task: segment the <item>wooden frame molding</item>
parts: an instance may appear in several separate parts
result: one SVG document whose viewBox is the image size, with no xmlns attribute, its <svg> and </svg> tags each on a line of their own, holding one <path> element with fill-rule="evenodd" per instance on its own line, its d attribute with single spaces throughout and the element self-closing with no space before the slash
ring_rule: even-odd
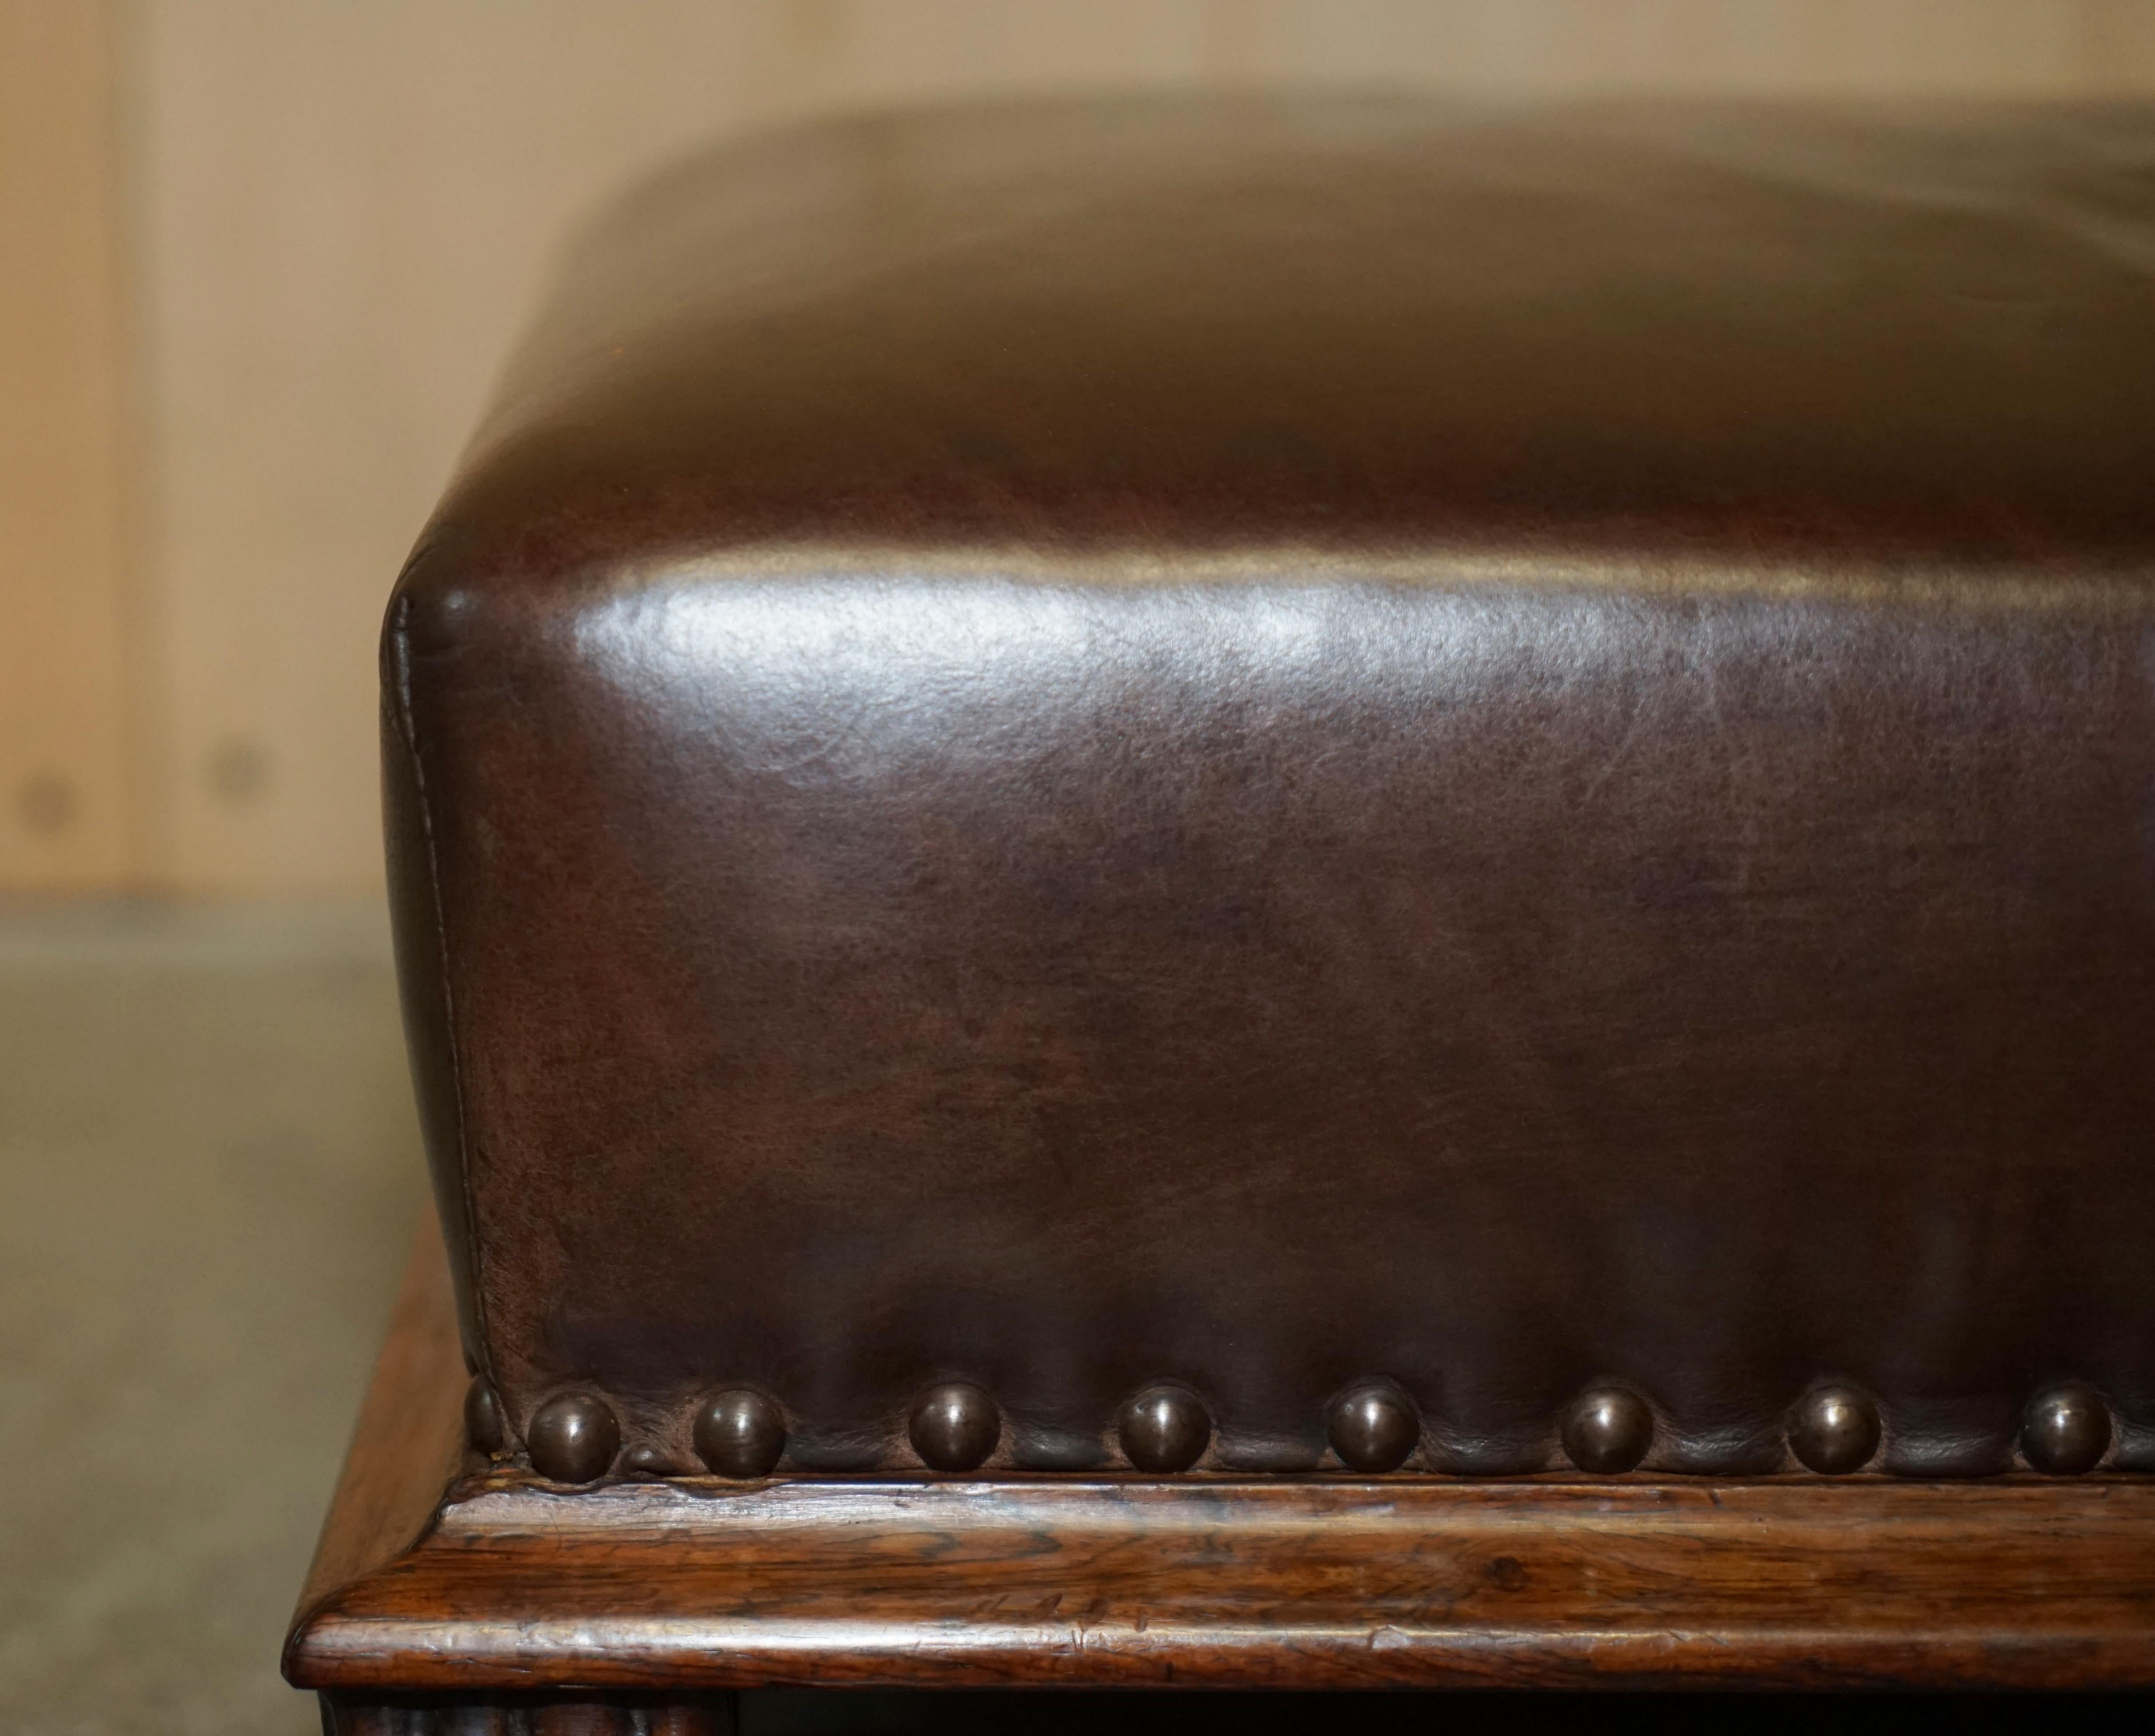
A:
<svg viewBox="0 0 2155 1736">
<path fill-rule="evenodd" d="M 1303 1687 L 1740 1685 L 2063 1687 L 2155 1686 L 2155 1484 L 2145 1478 L 1806 1479 L 1309 1477 L 1185 1482 L 1137 1477 L 619 1481 L 567 1493 L 518 1472 L 481 1472 L 460 1439 L 464 1373 L 439 1241 L 429 1225 L 417 1249 L 287 1647 L 284 1671 L 294 1685 L 342 1694 L 701 1693 L 765 1685 Z"/>
</svg>

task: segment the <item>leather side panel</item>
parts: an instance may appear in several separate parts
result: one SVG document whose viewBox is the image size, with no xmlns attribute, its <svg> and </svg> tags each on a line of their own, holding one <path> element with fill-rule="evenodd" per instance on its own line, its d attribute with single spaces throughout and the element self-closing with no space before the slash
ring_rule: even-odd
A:
<svg viewBox="0 0 2155 1736">
<path fill-rule="evenodd" d="M 1104 1463 L 1114 1408 L 1143 1380 L 1187 1380 L 1215 1407 L 1222 1468 L 1314 1465 L 1328 1395 L 1357 1376 L 1390 1375 L 1415 1395 L 1453 1469 L 1538 1468 L 1567 1396 L 1595 1378 L 1635 1383 L 1665 1419 L 1655 1465 L 1704 1472 L 1778 1467 L 1785 1410 L 1814 1379 L 1850 1378 L 1881 1395 L 1892 1464 L 1928 1474 L 2002 1469 L 2028 1396 L 2045 1380 L 2088 1379 L 2153 1421 L 2155 1190 L 2151 732 L 2144 607 L 2098 590 L 1702 594 L 1426 583 L 1022 584 L 864 576 L 763 582 L 696 577 L 589 591 L 573 608 L 468 591 L 438 602 L 427 640 L 446 913 L 456 946 L 491 1348 L 513 1419 L 566 1385 L 608 1392 L 635 1439 L 671 1451 L 697 1392 L 731 1380 L 765 1385 L 792 1412 L 796 1462 L 837 1469 L 885 1462 L 910 1395 L 936 1377 L 978 1380 L 1006 1406 L 1023 1463 Z"/>
</svg>

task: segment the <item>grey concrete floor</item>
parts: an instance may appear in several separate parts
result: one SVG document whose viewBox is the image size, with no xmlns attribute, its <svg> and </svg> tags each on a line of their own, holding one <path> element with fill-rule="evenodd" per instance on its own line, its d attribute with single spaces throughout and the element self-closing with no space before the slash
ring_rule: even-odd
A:
<svg viewBox="0 0 2155 1736">
<path fill-rule="evenodd" d="M 184 1736 L 291 1736 L 320 1728 L 310 1702 L 278 1678 L 279 1645 L 345 1445 L 424 1190 L 382 915 L 371 907 L 0 906 L 0 1730 L 29 1736 L 154 1732 Z"/>
</svg>

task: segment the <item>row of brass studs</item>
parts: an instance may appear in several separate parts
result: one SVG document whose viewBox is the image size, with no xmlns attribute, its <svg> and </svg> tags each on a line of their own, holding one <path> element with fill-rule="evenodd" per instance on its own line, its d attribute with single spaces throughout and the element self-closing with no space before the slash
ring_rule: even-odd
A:
<svg viewBox="0 0 2155 1736">
<path fill-rule="evenodd" d="M 696 1413 L 692 1436 L 697 1455 L 714 1474 L 737 1479 L 761 1478 L 776 1467 L 787 1444 L 785 1417 L 775 1402 L 759 1390 L 731 1388 L 709 1399 Z M 924 1464 L 936 1471 L 961 1474 L 980 1467 L 1001 1440 L 1002 1416 L 990 1394 L 970 1381 L 949 1381 L 923 1392 L 908 1415 L 908 1438 Z M 1159 1475 L 1186 1472 L 1205 1454 L 1214 1423 L 1202 1400 L 1185 1388 L 1163 1385 L 1143 1389 L 1122 1406 L 1116 1429 L 1123 1456 L 1134 1469 Z M 589 1483 L 612 1469 L 622 1444 L 617 1421 L 602 1399 L 571 1392 L 548 1400 L 534 1416 L 525 1444 L 534 1468 L 554 1482 Z M 1882 1436 L 1877 1409 L 1867 1395 L 1844 1385 L 1815 1387 L 1794 1408 L 1787 1438 L 1795 1458 L 1814 1472 L 1838 1476 L 1862 1469 L 1876 1455 Z M 1388 1382 L 1369 1381 L 1352 1387 L 1333 1404 L 1328 1419 L 1328 1442 L 1344 1467 L 1380 1474 L 1401 1467 L 1420 1442 L 1421 1421 L 1410 1401 Z M 1626 1386 L 1598 1385 L 1579 1395 L 1567 1410 L 1560 1433 L 1564 1452 L 1576 1467 L 1596 1474 L 1619 1474 L 1637 1467 L 1652 1445 L 1656 1421 L 1646 1401 Z M 2078 1474 L 2094 1468 L 2109 1448 L 2112 1422 L 2102 1399 L 2086 1387 L 2070 1384 L 2040 1393 L 2024 1412 L 2019 1447 L 2030 1466 L 2050 1474 Z M 505 1450 L 507 1432 L 491 1387 L 475 1380 L 465 1406 L 468 1431 L 474 1445 L 490 1453 Z"/>
</svg>

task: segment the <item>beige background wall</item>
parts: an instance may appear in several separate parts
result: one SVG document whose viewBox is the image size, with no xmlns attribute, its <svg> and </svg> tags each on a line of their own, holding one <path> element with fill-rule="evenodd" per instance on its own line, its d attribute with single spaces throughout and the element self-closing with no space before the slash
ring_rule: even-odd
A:
<svg viewBox="0 0 2155 1736">
<path fill-rule="evenodd" d="M 970 92 L 1314 78 L 1479 90 L 2094 95 L 2155 92 L 2155 0 L 0 0 L 0 887 L 367 893 L 376 885 L 372 642 L 379 605 L 561 233 L 611 185 L 654 159 L 715 135 L 825 107 Z"/>
<path fill-rule="evenodd" d="M 122 592 L 125 430 L 118 241 L 112 197 L 119 166 L 113 138 L 111 40 L 98 7 L 0 0 L 0 886 L 107 884 L 125 872 L 132 855 L 125 645 L 130 610 Z"/>
</svg>

